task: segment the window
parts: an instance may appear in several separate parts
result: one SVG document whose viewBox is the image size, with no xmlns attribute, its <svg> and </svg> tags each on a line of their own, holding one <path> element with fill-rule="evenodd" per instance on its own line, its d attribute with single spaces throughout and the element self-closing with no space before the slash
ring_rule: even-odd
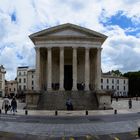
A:
<svg viewBox="0 0 140 140">
<path fill-rule="evenodd" d="M 11 91 L 11 88 L 9 88 L 9 91 Z"/>
<path fill-rule="evenodd" d="M 15 92 L 15 87 L 14 90 Z"/>
<path fill-rule="evenodd" d="M 32 81 L 32 85 L 34 85 L 34 81 Z"/>
<path fill-rule="evenodd" d="M 119 90 L 119 86 L 117 86 L 117 90 Z"/>
<path fill-rule="evenodd" d="M 26 75 L 26 72 L 24 72 L 24 75 Z"/>
<path fill-rule="evenodd" d="M 112 83 L 114 84 L 114 79 L 112 79 Z"/>
<path fill-rule="evenodd" d="M 34 90 L 34 87 L 32 87 L 32 90 Z"/>
<path fill-rule="evenodd" d="M 24 77 L 24 83 L 26 83 L 26 79 Z"/>
<path fill-rule="evenodd" d="M 19 90 L 21 90 L 21 85 L 19 85 Z"/>
<path fill-rule="evenodd" d="M 34 78 L 34 75 L 32 75 L 32 78 Z"/>
<path fill-rule="evenodd" d="M 124 79 L 124 83 L 125 85 L 125 81 Z"/>
<path fill-rule="evenodd" d="M 103 89 L 103 85 L 101 85 L 101 89 Z"/>
<path fill-rule="evenodd" d="M 125 85 L 124 87 L 124 92 L 125 90 Z"/>
<path fill-rule="evenodd" d="M 19 72 L 19 75 L 21 75 L 21 72 Z"/>
<path fill-rule="evenodd" d="M 2 83 L 0 83 L 0 89 L 2 89 Z"/>
<path fill-rule="evenodd" d="M 19 83 L 21 83 L 21 78 L 19 78 Z"/>
<path fill-rule="evenodd" d="M 109 89 L 109 86 L 107 84 L 106 89 Z"/>
<path fill-rule="evenodd" d="M 26 90 L 26 86 L 24 84 L 24 90 Z"/>
<path fill-rule="evenodd" d="M 117 80 L 117 84 L 119 84 L 119 80 Z"/>
<path fill-rule="evenodd" d="M 114 86 L 112 86 L 112 89 L 114 89 Z"/>
<path fill-rule="evenodd" d="M 107 79 L 107 83 L 109 83 L 109 79 Z"/>
<path fill-rule="evenodd" d="M 101 83 L 103 83 L 103 79 L 101 79 Z"/>
</svg>

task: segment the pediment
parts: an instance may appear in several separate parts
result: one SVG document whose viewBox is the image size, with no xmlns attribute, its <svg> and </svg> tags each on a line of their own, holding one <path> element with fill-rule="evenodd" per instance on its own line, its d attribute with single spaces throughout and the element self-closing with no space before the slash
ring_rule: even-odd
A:
<svg viewBox="0 0 140 140">
<path fill-rule="evenodd" d="M 41 35 L 44 36 L 60 36 L 58 37 L 63 36 L 74 36 L 79 37 L 77 36 L 81 37 L 79 36 L 83 37 L 87 37 L 90 36 L 86 34 L 72 29 L 62 29 L 64 30 L 60 30 L 55 32 L 50 32 L 52 33 Z"/>
<path fill-rule="evenodd" d="M 99 38 L 104 40 L 108 37 L 104 35 L 95 31 L 82 27 L 81 27 L 77 25 L 66 23 L 68 24 L 64 24 L 49 28 L 33 34 L 29 36 L 32 39 L 30 40 L 35 40 L 35 38 L 39 38 L 43 37 L 47 38 L 48 37 L 88 37 L 86 38 L 90 37 L 89 38 L 95 37 L 93 38 Z"/>
</svg>

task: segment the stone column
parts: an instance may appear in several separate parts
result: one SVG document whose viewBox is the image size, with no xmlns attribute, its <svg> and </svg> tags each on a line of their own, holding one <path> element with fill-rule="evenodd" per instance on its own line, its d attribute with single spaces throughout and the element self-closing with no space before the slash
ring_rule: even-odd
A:
<svg viewBox="0 0 140 140">
<path fill-rule="evenodd" d="M 41 89 L 40 85 L 41 85 L 40 81 L 41 83 L 40 79 L 40 75 L 41 77 L 40 72 L 40 48 L 39 47 L 35 47 L 36 53 L 36 65 L 35 78 L 36 78 L 35 83 L 36 81 L 35 86 L 35 90 L 37 91 L 41 90 L 40 87 Z"/>
<path fill-rule="evenodd" d="M 101 52 L 102 48 L 98 48 L 97 50 L 96 59 L 96 67 L 95 65 L 96 70 L 95 81 L 95 88 L 96 90 L 100 90 L 101 88 Z"/>
<path fill-rule="evenodd" d="M 60 64 L 59 62 L 60 68 L 60 74 L 59 77 L 60 75 L 59 80 L 60 78 L 59 85 L 59 90 L 64 90 L 64 47 L 60 47 Z"/>
<path fill-rule="evenodd" d="M 89 52 L 90 48 L 85 48 L 85 90 L 88 91 L 89 89 L 89 76 L 90 74 L 89 63 L 90 65 L 89 60 L 90 62 L 89 57 Z"/>
<path fill-rule="evenodd" d="M 47 68 L 48 72 L 47 81 L 47 90 L 52 90 L 52 49 L 50 48 L 48 48 L 47 51 L 48 52 L 47 57 L 47 61 L 48 67 Z"/>
<path fill-rule="evenodd" d="M 73 85 L 72 90 L 75 90 L 76 92 L 77 88 L 77 48 L 73 48 Z"/>
</svg>

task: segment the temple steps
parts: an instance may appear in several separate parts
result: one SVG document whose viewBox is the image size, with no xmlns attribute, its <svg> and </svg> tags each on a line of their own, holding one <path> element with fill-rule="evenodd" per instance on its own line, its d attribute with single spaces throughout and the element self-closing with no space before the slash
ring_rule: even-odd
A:
<svg viewBox="0 0 140 140">
<path fill-rule="evenodd" d="M 96 97 L 96 93 L 92 91 L 44 91 L 40 96 L 38 103 L 37 109 L 50 110 L 66 110 L 66 101 L 67 99 L 71 99 L 74 109 L 75 110 L 94 110 L 98 109 L 98 102 Z"/>
</svg>

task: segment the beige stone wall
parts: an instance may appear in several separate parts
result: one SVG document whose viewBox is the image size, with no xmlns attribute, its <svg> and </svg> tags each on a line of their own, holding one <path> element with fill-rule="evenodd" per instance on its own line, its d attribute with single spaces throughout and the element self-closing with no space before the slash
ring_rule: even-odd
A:
<svg viewBox="0 0 140 140">
<path fill-rule="evenodd" d="M 6 88 L 6 94 L 8 95 L 12 94 L 16 95 L 17 93 L 17 81 L 15 80 L 10 80 L 12 81 L 7 81 L 5 86 Z"/>
<path fill-rule="evenodd" d="M 82 83 L 83 82 L 84 84 L 84 80 L 85 68 L 85 49 L 83 48 L 80 49 L 80 47 L 77 52 L 78 56 L 77 54 L 78 58 L 77 64 L 78 62 L 77 67 L 77 81 L 78 83 Z"/>
<path fill-rule="evenodd" d="M 96 51 L 98 50 L 94 49 L 91 49 L 90 52 L 90 85 L 92 90 L 96 89 L 95 88 L 95 80 L 96 70 L 96 66 L 95 68 L 96 64 Z"/>
<path fill-rule="evenodd" d="M 60 55 L 59 54 L 59 48 L 53 48 L 55 49 L 51 49 L 53 50 L 52 53 L 52 83 L 59 83 L 59 75 L 60 71 L 59 64 L 60 63 L 59 60 Z"/>
<path fill-rule="evenodd" d="M 6 73 L 5 69 L 1 64 L 0 69 L 0 92 L 3 97 L 5 96 L 5 73 Z"/>
</svg>

